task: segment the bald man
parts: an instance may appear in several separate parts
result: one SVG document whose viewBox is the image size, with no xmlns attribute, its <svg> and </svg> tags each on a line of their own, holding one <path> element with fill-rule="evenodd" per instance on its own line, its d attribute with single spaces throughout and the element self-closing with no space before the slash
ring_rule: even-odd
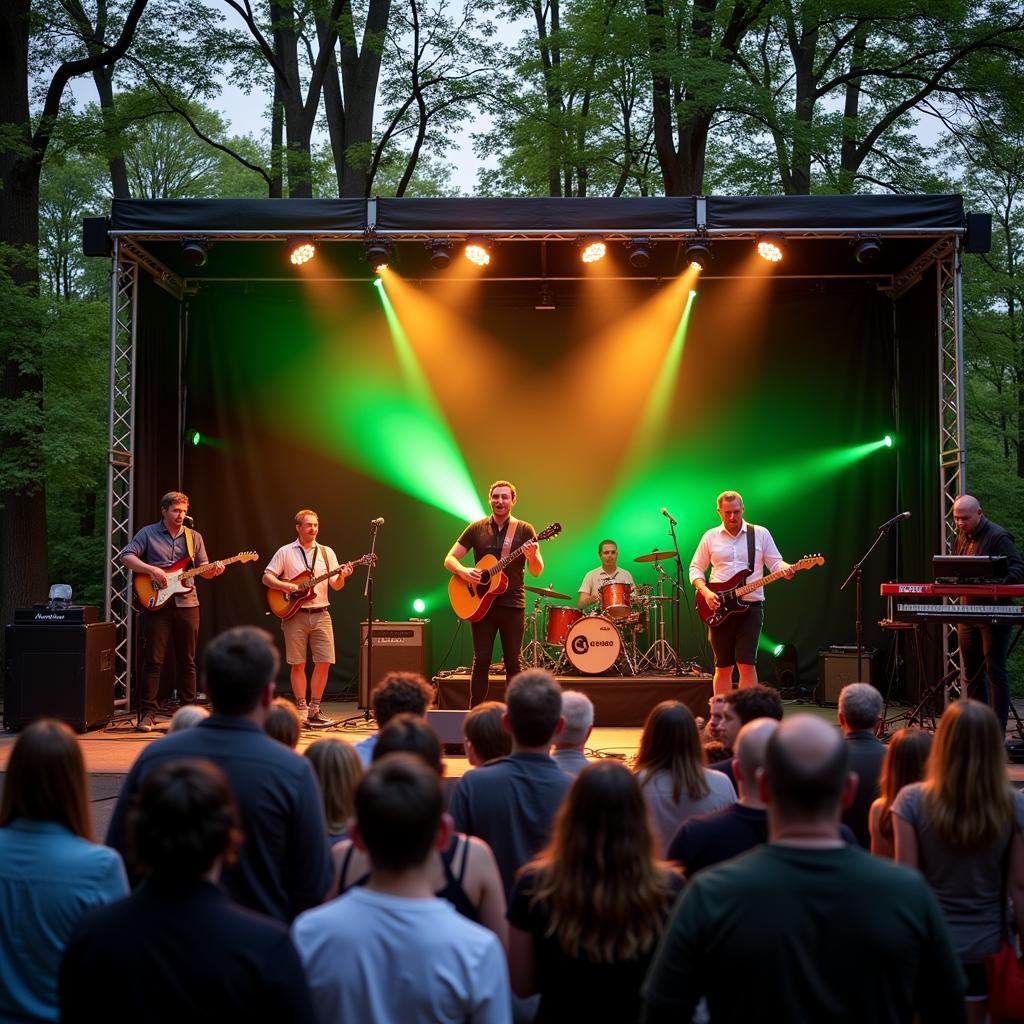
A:
<svg viewBox="0 0 1024 1024">
<path fill-rule="evenodd" d="M 967 696 L 991 704 L 1005 732 L 1009 713 L 1009 685 L 1007 669 L 1007 659 L 1012 630 L 1011 623 L 972 623 L 959 623 L 957 631 L 961 662 L 962 693 Z M 953 506 L 953 519 L 958 531 L 953 553 L 957 555 L 1005 556 L 1007 560 L 1007 574 L 1000 582 L 1010 584 L 1024 583 L 1024 563 L 1009 532 L 985 517 L 982 507 L 975 497 L 966 494 L 958 497 Z M 980 599 L 970 598 L 972 604 L 985 603 Z M 1001 599 L 993 603 L 1009 603 L 1008 599 Z"/>
<path fill-rule="evenodd" d="M 810 715 L 797 715 L 780 722 L 767 741 L 763 768 L 757 772 L 758 797 L 767 807 L 770 843 L 701 873 L 689 883 L 677 904 L 642 990 L 645 1003 L 644 1022 L 689 1021 L 701 996 L 706 997 L 711 1020 L 757 1022 L 842 1020 L 864 1022 L 910 1021 L 919 1013 L 921 1022 L 963 1020 L 965 980 L 937 900 L 923 877 L 842 842 L 839 829 L 842 806 L 852 798 L 857 777 L 848 771 L 846 746 L 836 728 Z"/>
</svg>

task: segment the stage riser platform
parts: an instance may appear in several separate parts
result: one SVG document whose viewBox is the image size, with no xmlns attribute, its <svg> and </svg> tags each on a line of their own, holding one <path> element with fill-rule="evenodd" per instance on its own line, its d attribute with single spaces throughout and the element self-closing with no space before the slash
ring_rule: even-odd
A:
<svg viewBox="0 0 1024 1024">
<path fill-rule="evenodd" d="M 677 700 L 687 705 L 696 716 L 707 717 L 708 702 L 712 693 L 712 680 L 710 676 L 651 676 L 633 677 L 611 676 L 557 676 L 562 689 L 582 692 L 594 703 L 596 726 L 642 726 L 650 710 L 662 701 Z M 447 710 L 468 709 L 470 677 L 466 673 L 433 678 L 438 690 L 438 707 Z M 491 675 L 486 699 L 504 701 L 506 682 L 504 676 Z"/>
</svg>

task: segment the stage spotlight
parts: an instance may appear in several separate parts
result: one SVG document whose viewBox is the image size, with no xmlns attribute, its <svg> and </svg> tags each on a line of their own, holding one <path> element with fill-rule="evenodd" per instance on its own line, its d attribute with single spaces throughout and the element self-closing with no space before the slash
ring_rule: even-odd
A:
<svg viewBox="0 0 1024 1024">
<path fill-rule="evenodd" d="M 757 243 L 757 251 L 759 256 L 766 261 L 772 263 L 780 262 L 784 258 L 785 250 L 785 244 L 782 238 L 775 236 L 764 236 L 759 239 Z"/>
<path fill-rule="evenodd" d="M 881 254 L 881 241 L 878 235 L 862 235 L 856 237 L 852 242 L 855 258 L 858 263 L 864 265 L 870 265 L 876 263 Z"/>
<path fill-rule="evenodd" d="M 208 238 L 196 236 L 183 239 L 181 245 L 182 254 L 187 263 L 194 267 L 201 267 L 206 264 L 209 245 Z"/>
<path fill-rule="evenodd" d="M 631 266 L 635 269 L 645 269 L 650 265 L 652 250 L 652 245 L 649 238 L 639 237 L 628 240 L 625 244 L 629 254 L 628 259 Z"/>
<path fill-rule="evenodd" d="M 797 689 L 799 684 L 797 652 L 795 646 L 789 643 L 779 643 L 774 646 L 772 651 L 773 659 L 773 672 L 776 688 L 791 693 Z"/>
<path fill-rule="evenodd" d="M 577 242 L 581 261 L 585 264 L 589 264 L 597 262 L 605 257 L 607 250 L 606 242 L 599 238 L 582 238 Z"/>
<path fill-rule="evenodd" d="M 300 266 L 307 263 L 315 257 L 316 253 L 316 247 L 313 240 L 307 237 L 294 240 L 289 249 L 289 260 L 292 265 L 296 266 Z"/>
<path fill-rule="evenodd" d="M 452 242 L 448 239 L 432 239 L 426 242 L 426 247 L 430 254 L 430 260 L 431 264 L 435 270 L 445 270 L 449 265 L 451 260 Z"/>
<path fill-rule="evenodd" d="M 469 239 L 464 250 L 465 257 L 472 263 L 478 266 L 484 267 L 489 265 L 491 261 L 491 248 L 490 243 L 485 239 L 479 238 Z"/>
<path fill-rule="evenodd" d="M 418 597 L 413 600 L 412 605 L 413 611 L 417 614 L 422 614 L 426 609 L 426 602 L 421 598 Z"/>
<path fill-rule="evenodd" d="M 699 271 L 703 271 L 707 269 L 711 259 L 711 251 L 710 244 L 699 241 L 695 241 L 688 244 L 685 251 L 685 258 L 689 268 Z"/>
<path fill-rule="evenodd" d="M 367 238 L 365 245 L 367 261 L 375 273 L 379 274 L 388 267 L 393 245 L 386 239 L 378 237 Z"/>
<path fill-rule="evenodd" d="M 886 434 L 882 440 L 882 444 L 886 447 L 891 448 L 894 443 L 894 439 L 892 435 Z"/>
<path fill-rule="evenodd" d="M 200 431 L 195 429 L 187 429 L 185 433 L 185 437 L 188 444 L 195 447 L 200 445 L 202 441 L 202 435 Z"/>
</svg>

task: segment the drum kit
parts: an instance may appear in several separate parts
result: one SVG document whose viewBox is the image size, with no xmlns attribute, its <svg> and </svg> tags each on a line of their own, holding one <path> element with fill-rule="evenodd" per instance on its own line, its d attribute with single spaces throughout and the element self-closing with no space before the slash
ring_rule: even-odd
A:
<svg viewBox="0 0 1024 1024">
<path fill-rule="evenodd" d="M 665 674 L 677 672 L 681 666 L 677 654 L 665 637 L 665 607 L 675 596 L 663 593 L 665 581 L 674 584 L 659 563 L 679 558 L 675 551 L 654 551 L 634 558 L 636 563 L 652 563 L 658 577 L 656 587 L 616 582 L 601 587 L 597 609 L 591 612 L 566 604 L 548 603 L 572 600 L 572 595 L 545 588 L 526 585 L 525 589 L 538 596 L 527 619 L 527 641 L 522 652 L 523 666 L 548 668 L 557 674 L 578 673 L 586 675 L 600 675 L 615 671 L 624 676 L 633 676 L 650 671 Z M 644 650 L 642 638 L 649 639 L 649 646 Z"/>
</svg>

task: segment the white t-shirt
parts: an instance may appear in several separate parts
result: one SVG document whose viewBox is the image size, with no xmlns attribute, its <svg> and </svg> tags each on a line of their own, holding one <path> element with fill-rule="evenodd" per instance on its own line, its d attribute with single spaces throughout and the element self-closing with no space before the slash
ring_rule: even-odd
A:
<svg viewBox="0 0 1024 1024">
<path fill-rule="evenodd" d="M 610 583 L 627 583 L 633 586 L 634 582 L 630 572 L 618 566 L 614 574 L 610 575 L 601 567 L 588 571 L 581 583 L 578 592 L 593 597 L 598 597 L 602 587 Z"/>
<path fill-rule="evenodd" d="M 289 544 L 279 548 L 265 568 L 265 572 L 270 572 L 283 581 L 289 581 L 303 572 L 310 569 L 314 578 L 338 567 L 339 564 L 333 548 L 317 543 L 312 551 L 305 551 L 297 540 Z M 330 581 L 324 580 L 314 588 L 314 597 L 303 606 L 309 608 L 326 607 L 329 603 L 328 587 Z"/>
<path fill-rule="evenodd" d="M 511 1024 L 510 988 L 504 952 L 495 934 L 458 914 L 448 902 L 439 898 L 415 899 L 388 895 L 357 886 L 334 901 L 301 914 L 292 925 L 292 935 L 308 978 L 316 1019 L 322 1024 L 341 1022 L 393 1022 L 397 1024 Z"/>
</svg>

